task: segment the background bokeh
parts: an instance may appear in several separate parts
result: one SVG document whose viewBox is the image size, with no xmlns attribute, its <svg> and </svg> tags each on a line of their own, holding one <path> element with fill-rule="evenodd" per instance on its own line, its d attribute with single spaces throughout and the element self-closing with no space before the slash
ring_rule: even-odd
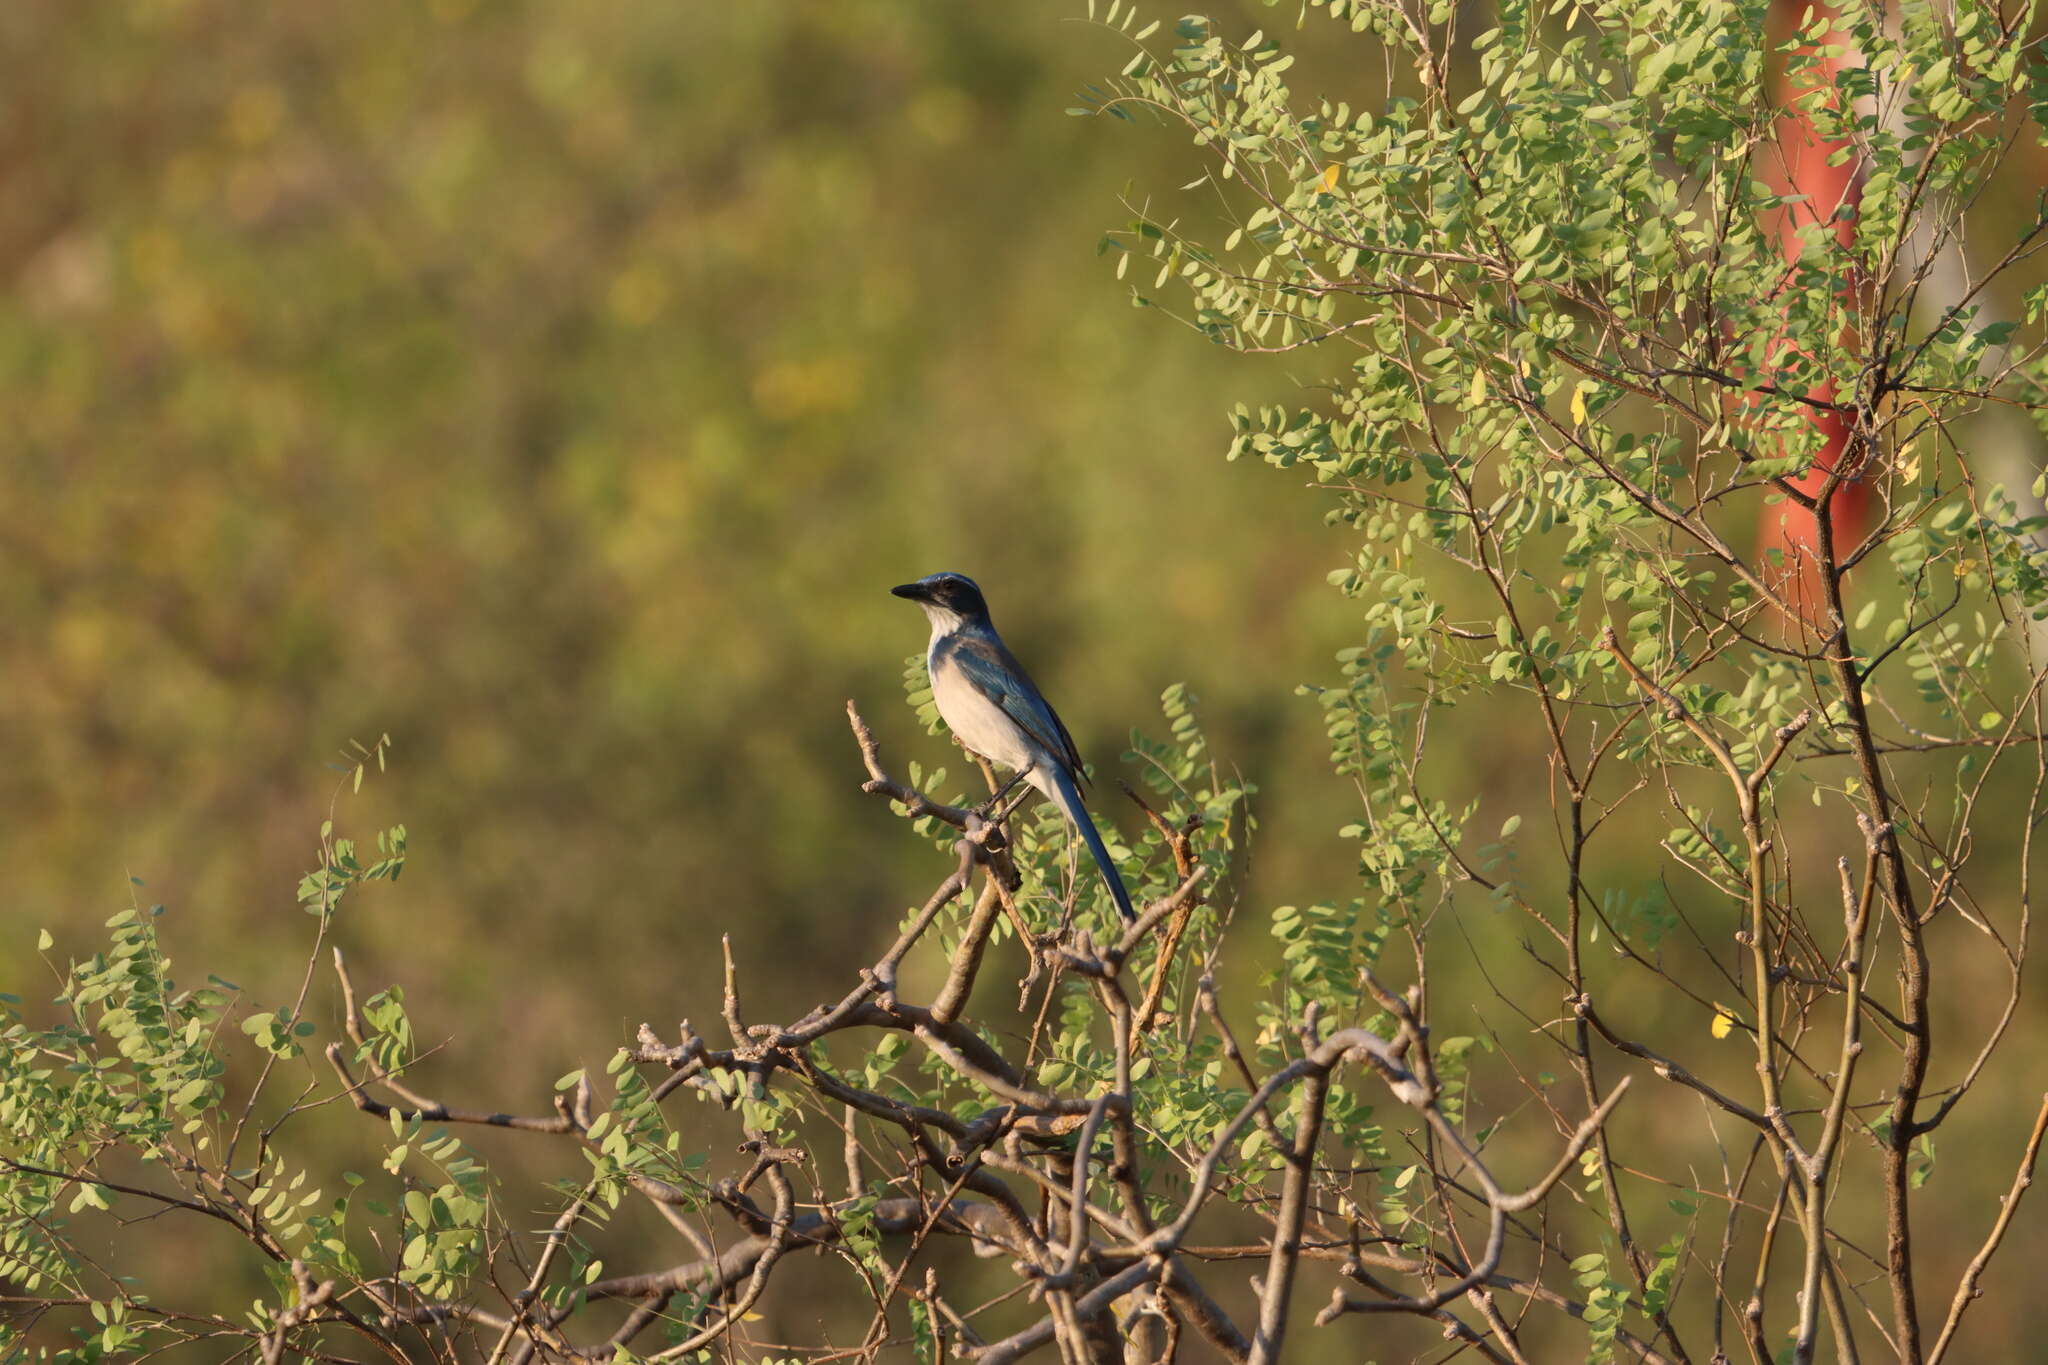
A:
<svg viewBox="0 0 2048 1365">
<path fill-rule="evenodd" d="M 1258 397 L 1259 374 L 1155 316 L 1133 316 L 1095 247 L 1144 157 L 1193 162 L 1163 133 L 1139 144 L 1061 112 L 1116 48 L 1061 14 L 870 4 L 731 6 L 363 5 L 323 14 L 144 0 L 7 6 L 0 261 L 15 286 L 0 309 L 0 382 L 13 448 L 0 470 L 1 842 L 11 923 L 95 926 L 142 878 L 182 955 L 255 987 L 303 928 L 292 902 L 345 742 L 392 735 L 396 771 L 339 813 L 344 834 L 404 820 L 415 850 L 403 896 L 363 907 L 344 934 L 375 974 L 433 986 L 420 1003 L 549 1065 L 609 1049 L 622 1022 L 689 1011 L 725 928 L 742 957 L 777 952 L 773 989 L 804 1000 L 938 871 L 859 791 L 842 703 L 861 699 L 898 762 L 955 757 L 911 726 L 898 679 L 926 628 L 886 587 L 940 566 L 980 576 L 1006 629 L 1105 771 L 1177 679 L 1206 699 L 1222 750 L 1281 802 L 1323 773 L 1316 715 L 1291 686 L 1323 672 L 1345 615 L 1319 581 L 1343 550 L 1285 478 L 1224 462 L 1223 394 Z M 1309 837 L 1277 845 L 1266 885 L 1341 856 Z"/>
<path fill-rule="evenodd" d="M 1128 302 L 1096 244 L 1134 197 L 1195 214 L 1194 155 L 1174 133 L 1062 115 L 1125 52 L 1065 7 L 817 3 L 576 5 L 465 0 L 253 7 L 216 0 L 16 0 L 0 8 L 0 430 L 0 988 L 37 979 L 36 929 L 81 954 L 132 893 L 167 905 L 171 953 L 272 1003 L 295 987 L 308 929 L 292 894 L 331 806 L 344 835 L 406 823 L 414 856 L 401 883 L 352 905 L 339 930 L 366 988 L 401 982 L 448 1075 L 496 1089 L 449 1099 L 541 1109 L 555 1075 L 602 1062 L 639 1021 L 716 1016 L 719 934 L 730 934 L 759 1018 L 808 1007 L 943 874 L 944 862 L 862 794 L 842 704 L 858 698 L 895 763 L 962 764 L 901 706 L 902 661 L 923 646 L 924 622 L 885 588 L 941 566 L 970 571 L 1100 772 L 1113 778 L 1131 726 L 1156 728 L 1160 689 L 1182 680 L 1201 698 L 1216 750 L 1260 788 L 1246 907 L 1353 895 L 1349 849 L 1334 835 L 1357 805 L 1327 769 L 1319 711 L 1295 686 L 1327 678 L 1355 617 L 1323 579 L 1349 552 L 1300 476 L 1224 461 L 1227 404 L 1279 400 L 1318 380 L 1321 356 L 1236 358 Z M 1541 736 L 1518 719 L 1468 717 L 1436 738 L 1441 758 L 1506 807 L 1544 802 Z M 1975 1199 L 2004 1182 L 2025 1084 L 1974 1128 L 2001 1145 L 1956 1179 Z M 1300 88 L 1341 92 L 1356 74 L 1334 28 L 1301 37 Z M 337 803 L 343 745 L 389 733 L 393 768 Z M 2015 1332 L 2044 1306 L 2005 1300 L 1974 1321 Z M 1209 8 L 1248 31 L 1279 14 L 1247 0 Z M 1269 951 L 1254 925 L 1235 964 L 1249 983 Z M 1967 1247 L 1973 1226 L 1926 1231 Z"/>
</svg>

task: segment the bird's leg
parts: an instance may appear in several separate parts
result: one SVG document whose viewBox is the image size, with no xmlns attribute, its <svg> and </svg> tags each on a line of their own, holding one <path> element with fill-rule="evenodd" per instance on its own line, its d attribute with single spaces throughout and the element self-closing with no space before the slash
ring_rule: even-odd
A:
<svg viewBox="0 0 2048 1365">
<path fill-rule="evenodd" d="M 1008 839 L 1003 824 L 1023 798 L 1022 794 L 1010 805 L 995 809 L 1003 800 L 1033 769 L 1030 765 L 1009 778 L 984 801 L 971 809 L 968 824 L 970 832 L 980 825 L 988 826 L 982 837 L 984 848 L 993 857 L 988 865 L 991 872 L 1007 891 L 1015 893 L 1022 884 L 1021 874 L 1007 853 Z M 993 784 L 993 774 L 986 759 L 978 759 L 986 778 Z"/>
<path fill-rule="evenodd" d="M 1031 793 L 1028 789 L 1020 792 L 994 816 L 995 822 L 1000 823 L 1007 820 L 1012 813 L 1029 799 Z"/>
<path fill-rule="evenodd" d="M 1036 765 L 1030 765 L 1014 774 L 982 803 L 974 808 L 976 814 L 987 820 L 991 811 L 1002 801 L 1004 797 L 1021 783 Z M 993 823 L 999 823 L 1001 819 L 1006 818 L 1014 806 L 1004 811 Z"/>
</svg>

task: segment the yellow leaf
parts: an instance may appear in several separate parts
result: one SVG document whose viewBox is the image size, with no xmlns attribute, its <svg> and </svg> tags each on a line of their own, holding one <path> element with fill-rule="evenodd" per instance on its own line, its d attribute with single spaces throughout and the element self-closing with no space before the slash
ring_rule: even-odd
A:
<svg viewBox="0 0 2048 1365">
<path fill-rule="evenodd" d="M 1487 391 L 1487 384 L 1485 371 L 1475 371 L 1471 382 L 1470 393 L 1470 401 L 1475 406 L 1484 402 Z"/>
<path fill-rule="evenodd" d="M 1321 190 L 1325 193 L 1335 193 L 1342 166 L 1338 163 L 1333 163 L 1324 171 L 1319 180 Z"/>
<path fill-rule="evenodd" d="M 1588 419 L 1588 415 L 1585 395 L 1588 385 L 1581 383 L 1574 388 L 1570 402 L 1570 412 L 1575 425 L 1584 425 Z"/>
<path fill-rule="evenodd" d="M 1737 1022 L 1735 1016 L 1716 1001 L 1716 1013 L 1710 1025 L 1710 1034 L 1716 1039 L 1726 1038 L 1734 1028 Z"/>
</svg>

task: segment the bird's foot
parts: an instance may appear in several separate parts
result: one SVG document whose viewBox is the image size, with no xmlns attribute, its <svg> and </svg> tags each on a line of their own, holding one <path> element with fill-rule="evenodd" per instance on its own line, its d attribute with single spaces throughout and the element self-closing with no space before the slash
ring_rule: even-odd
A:
<svg viewBox="0 0 2048 1365">
<path fill-rule="evenodd" d="M 1028 767 L 1015 773 L 983 802 L 972 809 L 975 815 L 991 823 L 999 823 L 1009 815 L 1023 798 L 1023 794 L 1019 794 L 1017 801 L 1002 809 L 1001 815 L 991 818 L 991 814 L 1003 801 L 1028 775 L 1033 770 Z"/>
</svg>

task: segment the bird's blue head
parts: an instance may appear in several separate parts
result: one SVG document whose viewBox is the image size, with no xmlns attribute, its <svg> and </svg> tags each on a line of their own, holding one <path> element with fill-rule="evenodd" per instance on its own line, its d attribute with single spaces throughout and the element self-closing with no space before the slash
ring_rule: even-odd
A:
<svg viewBox="0 0 2048 1365">
<path fill-rule="evenodd" d="M 965 623 L 985 623 L 990 619 L 986 602 L 977 584 L 965 575 L 945 570 L 891 589 L 893 594 L 919 603 L 936 628 L 943 630 Z"/>
</svg>

